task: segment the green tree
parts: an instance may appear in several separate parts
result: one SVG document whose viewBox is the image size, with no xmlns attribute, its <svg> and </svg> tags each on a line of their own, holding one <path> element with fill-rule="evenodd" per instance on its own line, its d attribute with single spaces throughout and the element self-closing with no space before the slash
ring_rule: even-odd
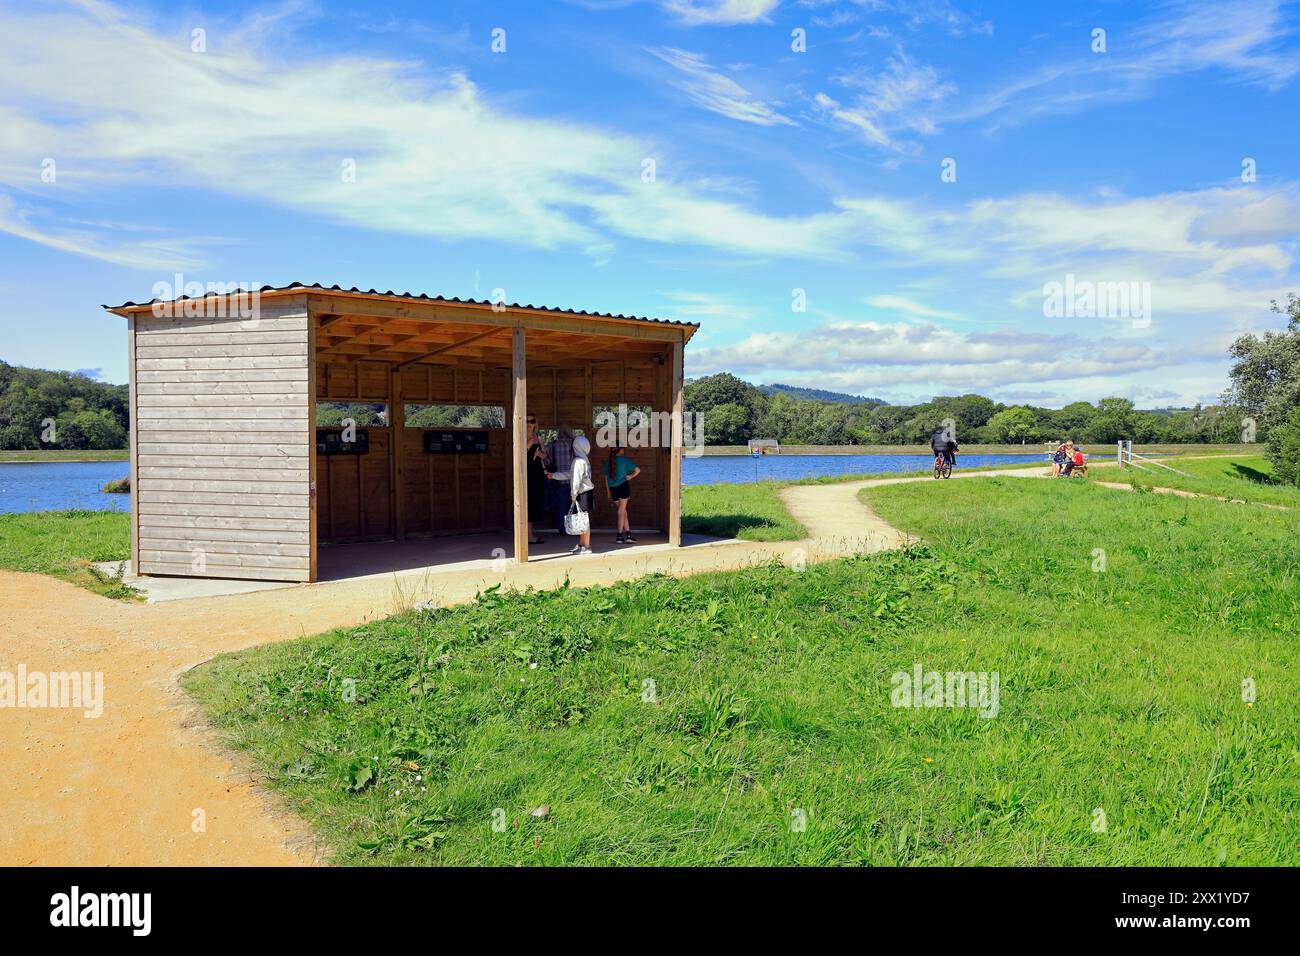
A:
<svg viewBox="0 0 1300 956">
<path fill-rule="evenodd" d="M 1300 467 L 1296 459 L 1290 428 L 1300 404 L 1300 298 L 1292 293 L 1285 306 L 1272 302 L 1272 310 L 1289 318 L 1284 332 L 1265 332 L 1263 336 L 1243 335 L 1235 340 L 1229 350 L 1235 360 L 1229 374 L 1230 386 L 1224 397 L 1225 401 L 1243 410 L 1243 429 L 1266 441 L 1268 455 L 1277 473 L 1290 472 L 1293 467 Z"/>
<path fill-rule="evenodd" d="M 1052 439 L 1061 436 L 1082 436 L 1090 434 L 1090 426 L 1097 410 L 1093 405 L 1085 401 L 1076 401 L 1048 415 Z"/>
<path fill-rule="evenodd" d="M 1300 408 L 1296 408 L 1284 422 L 1274 427 L 1271 433 L 1270 453 L 1276 478 L 1283 483 L 1300 486 Z"/>
<path fill-rule="evenodd" d="M 730 445 L 745 444 L 751 436 L 748 428 L 749 412 L 744 406 L 737 403 L 726 403 L 713 407 L 710 411 L 703 413 L 703 425 L 707 444 Z"/>
<path fill-rule="evenodd" d="M 1036 417 L 1030 409 L 1021 406 L 1004 409 L 994 414 L 987 424 L 987 433 L 991 440 L 1000 443 L 1021 443 L 1036 438 L 1038 432 Z"/>
<path fill-rule="evenodd" d="M 1132 401 L 1120 397 L 1102 398 L 1097 404 L 1097 411 L 1089 426 L 1087 438 L 1092 441 L 1102 443 L 1109 443 L 1124 439 L 1134 439 L 1137 421 L 1134 415 L 1134 405 Z"/>
</svg>

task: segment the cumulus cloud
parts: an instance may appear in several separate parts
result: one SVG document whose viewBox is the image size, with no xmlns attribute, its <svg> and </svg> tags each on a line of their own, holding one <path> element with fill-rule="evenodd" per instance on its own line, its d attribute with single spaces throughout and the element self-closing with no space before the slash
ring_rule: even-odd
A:
<svg viewBox="0 0 1300 956">
<path fill-rule="evenodd" d="M 1116 339 L 1091 340 L 1070 334 L 1030 333 L 1012 329 L 970 333 L 923 324 L 831 321 L 802 332 L 767 332 L 751 334 L 733 345 L 692 350 L 689 360 L 692 375 L 727 370 L 743 376 L 854 391 L 940 382 L 946 389 L 979 389 L 1149 371 L 1167 364 L 1170 357 L 1160 349 Z"/>
</svg>

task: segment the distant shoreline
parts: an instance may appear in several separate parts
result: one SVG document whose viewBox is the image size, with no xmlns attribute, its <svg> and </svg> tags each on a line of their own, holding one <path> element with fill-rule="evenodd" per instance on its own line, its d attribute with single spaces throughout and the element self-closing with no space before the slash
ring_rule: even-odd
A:
<svg viewBox="0 0 1300 956">
<path fill-rule="evenodd" d="M 930 448 L 924 445 L 787 445 L 781 447 L 779 454 L 787 456 L 830 455 L 932 455 Z M 1161 443 L 1141 444 L 1135 443 L 1134 448 L 1144 454 L 1175 454 L 1205 452 L 1232 452 L 1247 453 L 1257 450 L 1263 446 L 1246 444 L 1179 444 Z M 961 445 L 959 454 L 1000 455 L 1025 455 L 1044 456 L 1049 450 L 1047 443 L 1021 444 L 981 444 Z M 747 446 L 705 446 L 704 456 L 747 456 L 751 453 Z M 1085 444 L 1080 445 L 1085 454 L 1095 455 L 1115 454 L 1115 444 Z"/>
<path fill-rule="evenodd" d="M 44 450 L 19 449 L 17 450 L 0 450 L 0 464 L 17 464 L 67 462 L 98 463 L 111 462 L 128 462 L 130 452 L 126 449 L 90 450 L 78 450 L 60 449 Z"/>
</svg>

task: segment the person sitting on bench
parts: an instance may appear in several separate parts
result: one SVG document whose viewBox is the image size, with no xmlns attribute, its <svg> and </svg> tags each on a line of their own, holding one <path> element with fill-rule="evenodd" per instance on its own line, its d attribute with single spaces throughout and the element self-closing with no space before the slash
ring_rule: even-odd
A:
<svg viewBox="0 0 1300 956">
<path fill-rule="evenodd" d="M 1061 476 L 1069 478 L 1075 466 L 1077 453 L 1072 441 L 1067 441 L 1064 448 L 1064 461 Z"/>
<path fill-rule="evenodd" d="M 1072 477 L 1083 477 L 1087 475 L 1087 470 L 1086 457 L 1080 448 L 1076 448 L 1070 465 L 1068 474 Z"/>
</svg>

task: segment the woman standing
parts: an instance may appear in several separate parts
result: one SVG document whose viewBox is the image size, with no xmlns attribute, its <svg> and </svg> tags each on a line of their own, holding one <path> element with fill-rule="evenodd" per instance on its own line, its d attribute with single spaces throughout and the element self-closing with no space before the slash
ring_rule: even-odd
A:
<svg viewBox="0 0 1300 956">
<path fill-rule="evenodd" d="M 632 535 L 627 511 L 630 498 L 630 481 L 640 475 L 640 469 L 622 453 L 626 450 L 620 447 L 611 447 L 605 467 L 605 476 L 609 498 L 617 506 L 617 543 L 634 543 L 638 540 Z"/>
<path fill-rule="evenodd" d="M 527 433 L 527 526 L 529 544 L 540 544 L 544 541 L 534 530 L 534 523 L 544 521 L 546 482 L 547 478 L 545 449 L 537 433 L 537 420 L 532 414 L 526 417 Z"/>
<path fill-rule="evenodd" d="M 592 509 L 594 485 L 591 475 L 591 467 L 589 459 L 590 443 L 586 437 L 580 435 L 573 439 L 574 459 L 572 465 L 570 481 L 571 510 L 574 504 L 588 515 L 588 523 Z M 580 540 L 571 553 L 576 555 L 591 554 L 590 539 L 590 523 L 587 530 L 579 535 Z"/>
</svg>

